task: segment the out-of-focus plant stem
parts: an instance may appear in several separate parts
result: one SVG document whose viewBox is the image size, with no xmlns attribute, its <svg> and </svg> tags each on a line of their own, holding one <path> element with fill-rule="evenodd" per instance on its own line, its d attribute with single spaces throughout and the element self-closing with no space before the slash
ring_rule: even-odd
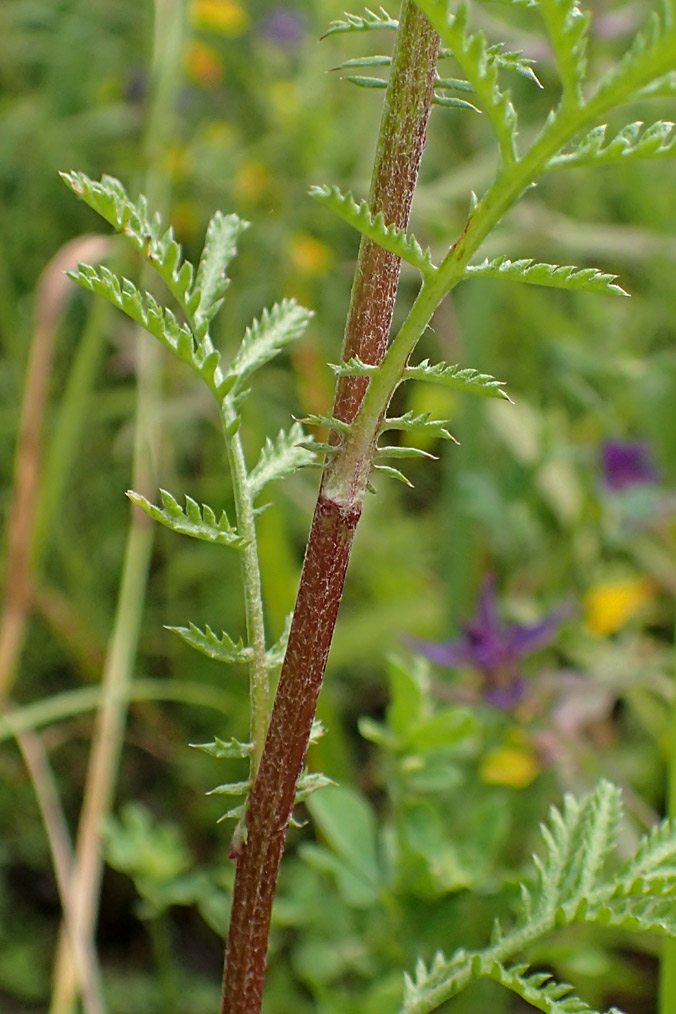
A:
<svg viewBox="0 0 676 1014">
<path fill-rule="evenodd" d="M 100 826 L 111 804 L 118 771 L 152 549 L 153 531 L 146 515 L 131 511 L 115 621 L 103 674 L 102 702 L 96 719 L 84 793 L 71 886 L 71 902 L 76 932 L 82 944 L 94 938 L 103 865 Z M 184 0 L 156 0 L 152 73 L 152 99 L 146 134 L 146 155 L 149 168 L 144 187 L 152 207 L 163 209 L 168 202 L 168 187 L 159 157 L 170 139 L 174 99 L 180 78 L 180 66 L 184 35 Z M 137 400 L 133 460 L 132 487 L 148 497 L 156 485 L 154 479 L 158 443 L 157 424 L 160 374 L 159 348 L 139 336 L 137 340 Z M 61 934 L 56 962 L 51 1014 L 72 1014 L 77 993 L 71 949 L 67 934 Z"/>
<path fill-rule="evenodd" d="M 224 976 L 222 1014 L 257 1014 L 260 1010 L 271 912 L 279 866 L 329 650 L 355 530 L 361 514 L 361 497 L 328 498 L 323 479 L 310 533 L 290 637 L 258 775 L 250 797 L 247 818 L 247 840 L 239 849 Z M 438 36 L 412 0 L 404 0 L 386 97 L 369 200 L 373 213 L 383 212 L 386 222 L 406 229 L 424 145 L 439 47 Z M 343 349 L 343 360 L 356 355 L 369 364 L 381 362 L 389 336 L 400 267 L 398 259 L 369 241 L 361 243 Z M 359 409 L 367 383 L 361 378 L 343 378 L 338 384 L 333 414 L 350 423 Z M 360 472 L 369 465 L 359 462 Z"/>
</svg>

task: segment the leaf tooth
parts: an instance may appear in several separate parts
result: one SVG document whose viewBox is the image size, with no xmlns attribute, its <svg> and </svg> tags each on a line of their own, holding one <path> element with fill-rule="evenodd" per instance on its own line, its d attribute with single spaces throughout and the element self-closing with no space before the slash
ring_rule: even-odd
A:
<svg viewBox="0 0 676 1014">
<path fill-rule="evenodd" d="M 192 497 L 186 495 L 185 499 L 186 505 L 185 512 L 189 520 L 195 523 L 201 523 L 202 519 L 202 516 L 199 505 Z"/>
<path fill-rule="evenodd" d="M 182 515 L 183 511 L 177 501 L 169 491 L 161 488 L 159 491 L 161 500 L 163 507 L 169 515 L 177 517 Z"/>
</svg>

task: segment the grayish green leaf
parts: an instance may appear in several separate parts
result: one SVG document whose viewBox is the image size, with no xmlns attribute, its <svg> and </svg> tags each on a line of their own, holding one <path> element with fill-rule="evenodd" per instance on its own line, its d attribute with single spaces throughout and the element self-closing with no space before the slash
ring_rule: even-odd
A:
<svg viewBox="0 0 676 1014">
<path fill-rule="evenodd" d="M 405 232 L 393 223 L 387 225 L 382 213 L 373 216 L 365 200 L 357 204 L 350 192 L 343 194 L 338 187 L 314 186 L 308 191 L 313 197 L 329 207 L 365 236 L 392 253 L 416 267 L 425 276 L 434 274 L 437 270 L 432 261 L 429 249 L 424 251 L 414 236 L 408 237 Z"/>
<path fill-rule="evenodd" d="M 304 433 L 301 425 L 295 422 L 288 433 L 280 431 L 274 442 L 267 438 L 257 463 L 249 474 L 247 481 L 252 500 L 256 498 L 268 483 L 284 477 L 309 464 L 316 459 L 312 449 L 312 441 Z"/>
<path fill-rule="evenodd" d="M 627 292 L 615 283 L 616 275 L 605 273 L 595 268 L 579 268 L 569 265 L 561 266 L 535 262 L 531 259 L 509 260 L 505 255 L 492 260 L 485 259 L 481 264 L 468 266 L 465 270 L 465 278 L 480 277 L 495 278 L 553 287 L 600 293 L 612 293 L 627 296 Z"/>
<path fill-rule="evenodd" d="M 191 622 L 188 627 L 169 626 L 165 628 L 175 633 L 188 644 L 209 658 L 229 664 L 236 663 L 247 663 L 252 658 L 252 649 L 244 646 L 241 639 L 237 642 L 233 641 L 226 632 L 222 632 L 220 637 L 207 625 L 203 631 Z"/>
<path fill-rule="evenodd" d="M 247 328 L 239 349 L 230 365 L 226 379 L 232 389 L 241 389 L 244 381 L 258 368 L 272 359 L 287 345 L 299 338 L 306 328 L 312 313 L 292 300 L 285 300 L 269 309 L 264 310 L 260 320 L 256 320 Z"/>
<path fill-rule="evenodd" d="M 215 512 L 207 505 L 200 505 L 187 495 L 185 511 L 170 493 L 161 489 L 160 494 L 164 508 L 158 508 L 141 495 L 133 491 L 127 491 L 128 498 L 153 519 L 174 531 L 205 541 L 240 549 L 245 545 L 245 540 L 238 535 L 236 530 L 230 523 L 224 510 L 217 519 Z"/>
<path fill-rule="evenodd" d="M 354 32 L 362 32 L 378 28 L 397 29 L 398 21 L 389 15 L 382 5 L 377 12 L 366 7 L 364 16 L 354 15 L 346 12 L 344 20 L 332 20 L 329 28 L 322 38 L 334 34 Z"/>
<path fill-rule="evenodd" d="M 408 366 L 404 373 L 403 380 L 421 380 L 427 382 L 438 383 L 444 386 L 490 397 L 499 398 L 512 402 L 504 390 L 504 382 L 499 381 L 489 375 L 482 374 L 473 369 L 462 367 L 456 364 L 449 365 L 442 362 L 432 366 L 427 359 L 416 366 Z"/>
</svg>

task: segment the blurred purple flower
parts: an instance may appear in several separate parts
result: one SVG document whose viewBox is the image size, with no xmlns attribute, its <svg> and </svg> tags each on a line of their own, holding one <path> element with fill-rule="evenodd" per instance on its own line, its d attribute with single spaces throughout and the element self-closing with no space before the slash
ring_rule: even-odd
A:
<svg viewBox="0 0 676 1014">
<path fill-rule="evenodd" d="M 302 40 L 305 30 L 305 21 L 301 14 L 290 6 L 280 5 L 273 8 L 261 23 L 260 28 L 261 34 L 281 48 L 291 50 L 295 48 Z"/>
<path fill-rule="evenodd" d="M 622 490 L 632 486 L 650 484 L 656 482 L 659 478 L 658 473 L 653 461 L 649 443 L 637 441 L 629 441 L 607 440 L 602 447 L 602 462 L 604 482 L 609 489 L 616 490 Z"/>
<path fill-rule="evenodd" d="M 525 657 L 538 651 L 552 641 L 563 621 L 570 615 L 570 610 L 564 607 L 552 612 L 539 623 L 532 626 L 503 625 L 498 616 L 494 578 L 485 578 L 480 594 L 475 618 L 463 624 L 463 635 L 452 641 L 440 643 L 412 640 L 408 642 L 411 647 L 438 665 L 449 667 L 468 667 L 477 670 L 481 676 L 481 696 L 487 703 L 504 710 L 510 710 L 520 702 L 526 690 L 526 683 L 521 672 L 521 662 Z"/>
</svg>

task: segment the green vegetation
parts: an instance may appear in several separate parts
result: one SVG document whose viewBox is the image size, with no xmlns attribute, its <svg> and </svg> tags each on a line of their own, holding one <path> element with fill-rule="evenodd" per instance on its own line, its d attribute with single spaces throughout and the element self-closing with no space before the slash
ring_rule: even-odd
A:
<svg viewBox="0 0 676 1014">
<path fill-rule="evenodd" d="M 0 10 L 0 188 L 0 379 L 4 393 L 4 598 L 0 635 L 0 1010 L 15 1014 L 202 1014 L 220 1009 L 223 948 L 230 923 L 248 926 L 245 892 L 258 883 L 256 842 L 286 831 L 283 791 L 295 805 L 272 915 L 264 1010 L 360 1014 L 539 1010 L 552 1014 L 676 1012 L 676 841 L 667 818 L 676 814 L 673 684 L 676 480 L 673 175 L 676 38 L 674 5 L 618 4 L 591 13 L 571 0 L 402 4 L 402 14 L 380 8 L 347 14 L 324 0 L 297 6 L 227 0 L 155 3 L 14 0 Z M 336 555 L 361 518 L 316 719 L 307 666 L 290 625 L 321 467 L 320 509 L 337 508 Z M 402 97 L 410 53 L 400 39 L 421 36 L 422 11 L 442 40 L 426 147 L 412 212 L 393 222 L 378 191 L 393 123 L 428 113 Z M 384 265 L 404 262 L 388 350 L 342 345 L 358 231 Z M 264 743 L 279 677 L 287 708 Z M 301 641 L 331 610 L 316 595 Z M 388 111 L 367 198 L 383 96 Z M 258 1009 L 225 994 L 228 1014 Z"/>
</svg>

